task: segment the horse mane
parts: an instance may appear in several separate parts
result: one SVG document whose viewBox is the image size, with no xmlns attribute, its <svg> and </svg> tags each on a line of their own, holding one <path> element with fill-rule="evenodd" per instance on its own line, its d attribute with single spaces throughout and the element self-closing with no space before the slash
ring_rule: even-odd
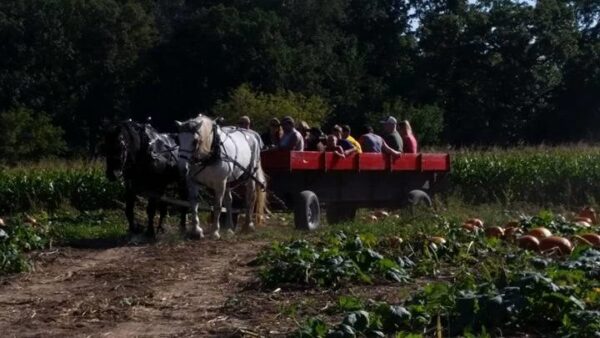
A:
<svg viewBox="0 0 600 338">
<path fill-rule="evenodd" d="M 195 119 L 198 123 L 196 131 L 199 137 L 196 148 L 196 152 L 200 155 L 204 155 L 205 156 L 211 153 L 213 144 L 214 136 L 214 122 L 210 118 L 200 115 Z"/>
</svg>

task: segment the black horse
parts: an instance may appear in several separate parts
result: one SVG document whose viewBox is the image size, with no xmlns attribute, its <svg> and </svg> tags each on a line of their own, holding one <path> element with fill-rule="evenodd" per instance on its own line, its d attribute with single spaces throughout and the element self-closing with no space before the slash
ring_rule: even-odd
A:
<svg viewBox="0 0 600 338">
<path fill-rule="evenodd" d="M 185 184 L 185 178 L 181 176 L 177 165 L 178 149 L 175 139 L 167 134 L 159 134 L 149 123 L 141 124 L 130 120 L 126 120 L 108 127 L 105 137 L 106 169 L 106 177 L 112 181 L 122 178 L 124 180 L 126 205 L 125 212 L 129 225 L 130 234 L 139 230 L 134 221 L 134 207 L 136 196 L 144 194 L 148 196 L 147 214 L 148 220 L 147 235 L 152 238 L 155 236 L 154 221 L 157 205 L 160 209 L 159 224 L 158 228 L 162 231 L 162 225 L 167 209 L 167 204 L 160 201 L 160 196 L 164 195 L 169 185 L 175 183 L 178 187 L 180 198 L 187 201 L 187 190 Z M 182 207 L 180 225 L 183 231 L 185 227 L 187 209 Z"/>
</svg>

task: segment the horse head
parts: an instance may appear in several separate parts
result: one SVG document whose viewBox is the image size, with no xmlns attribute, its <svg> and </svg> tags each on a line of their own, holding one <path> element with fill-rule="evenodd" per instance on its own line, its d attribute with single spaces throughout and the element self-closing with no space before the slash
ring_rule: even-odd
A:
<svg viewBox="0 0 600 338">
<path fill-rule="evenodd" d="M 106 176 L 110 181 L 114 181 L 122 177 L 128 161 L 134 157 L 134 152 L 139 150 L 140 146 L 140 138 L 137 132 L 138 124 L 131 119 L 111 124 L 106 128 L 104 149 L 106 158 Z"/>
<path fill-rule="evenodd" d="M 201 115 L 197 117 L 183 122 L 176 121 L 177 126 L 179 131 L 178 135 L 179 149 L 179 158 L 180 168 L 192 160 L 202 160 L 210 156 L 213 147 L 215 122 L 208 117 Z"/>
</svg>

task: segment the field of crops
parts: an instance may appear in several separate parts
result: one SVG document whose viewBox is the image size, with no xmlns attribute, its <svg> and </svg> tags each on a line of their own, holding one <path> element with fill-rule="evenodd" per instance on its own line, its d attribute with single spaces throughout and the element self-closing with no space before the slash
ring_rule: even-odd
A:
<svg viewBox="0 0 600 338">
<path fill-rule="evenodd" d="M 275 318 L 296 324 L 284 330 L 266 322 L 259 325 L 268 330 L 282 330 L 287 334 L 300 337 L 381 337 L 462 336 L 466 337 L 531 336 L 591 337 L 600 335 L 600 237 L 589 235 L 600 232 L 599 220 L 578 213 L 584 205 L 596 206 L 600 190 L 600 148 L 583 147 L 579 148 L 529 148 L 517 150 L 454 153 L 447 194 L 439 199 L 436 210 L 403 211 L 374 220 L 367 211 L 362 211 L 355 222 L 327 227 L 314 233 L 292 231 L 288 215 L 273 216 L 270 222 L 280 227 L 260 229 L 258 234 L 240 237 L 239 242 L 269 240 L 270 245 L 252 253 L 254 259 L 248 264 L 253 268 L 257 297 L 267 302 L 277 299 Z M 59 245 L 86 247 L 91 241 L 108 240 L 122 247 L 126 236 L 122 210 L 116 210 L 114 201 L 120 199 L 122 188 L 105 180 L 101 163 L 63 163 L 57 162 L 3 170 L 0 174 L 0 256 L 0 275 L 29 269 L 35 261 L 26 253 Z M 244 295 L 235 295 L 224 304 L 216 304 L 228 317 L 251 310 L 242 308 L 245 301 L 250 308 L 259 306 L 254 298 L 244 301 Z M 168 235 L 159 240 L 181 242 L 181 237 Z M 546 230 L 559 239 L 544 240 Z M 536 238 L 523 240 L 529 232 Z M 476 217 L 481 220 L 464 221 Z"/>
<path fill-rule="evenodd" d="M 452 167 L 447 194 L 457 196 L 470 203 L 499 203 L 522 202 L 563 205 L 592 203 L 600 197 L 600 147 L 576 147 L 548 148 L 543 147 L 506 150 L 480 151 L 465 151 L 452 153 Z M 31 210 L 32 209 L 55 211 L 66 204 L 81 210 L 91 210 L 115 207 L 114 200 L 118 200 L 122 194 L 121 187 L 105 180 L 102 162 L 87 163 L 78 162 L 53 162 L 15 168 L 3 168 L 0 172 L 0 215 Z"/>
<path fill-rule="evenodd" d="M 321 304 L 296 309 L 294 313 L 307 313 L 300 321 L 303 325 L 294 334 L 299 337 L 356 337 L 487 336 L 532 336 L 592 337 L 600 331 L 600 251 L 588 243 L 578 244 L 573 252 L 561 252 L 557 249 L 539 251 L 520 248 L 516 234 L 501 236 L 488 231 L 467 229 L 454 212 L 443 215 L 422 214 L 409 220 L 412 225 L 388 219 L 377 224 L 377 229 L 364 224 L 353 224 L 334 230 L 314 241 L 297 240 L 277 243 L 262 253 L 257 260 L 263 285 L 268 290 L 278 289 L 291 290 L 301 287 L 339 290 L 337 301 L 324 312 L 316 310 Z M 568 219 L 571 215 L 557 215 L 544 211 L 533 217 L 523 216 L 513 225 L 525 233 L 544 225 L 555 236 L 572 236 L 599 231 L 598 227 L 581 227 Z M 357 285 L 384 286 L 396 285 L 396 291 L 374 300 L 370 295 L 350 295 L 347 290 L 358 289 Z M 493 224 L 502 224 L 500 219 L 509 220 L 511 215 L 496 214 L 496 221 L 484 227 L 489 230 Z"/>
</svg>

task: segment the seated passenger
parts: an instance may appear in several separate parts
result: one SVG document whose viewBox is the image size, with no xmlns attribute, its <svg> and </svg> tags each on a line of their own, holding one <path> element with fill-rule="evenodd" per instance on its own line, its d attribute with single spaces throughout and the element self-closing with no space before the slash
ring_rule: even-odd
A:
<svg viewBox="0 0 600 338">
<path fill-rule="evenodd" d="M 251 121 L 249 117 L 245 115 L 243 116 L 241 116 L 238 121 L 238 128 L 249 129 L 250 129 Z"/>
<path fill-rule="evenodd" d="M 342 125 L 342 138 L 346 140 L 352 144 L 355 147 L 358 154 L 362 153 L 362 149 L 360 143 L 350 135 L 351 131 L 350 126 L 346 125 Z"/>
<path fill-rule="evenodd" d="M 403 153 L 418 153 L 418 146 L 417 141 L 412 131 L 411 125 L 408 120 L 404 120 L 399 123 L 399 132 L 402 138 L 403 142 Z"/>
<path fill-rule="evenodd" d="M 388 145 L 395 150 L 399 151 L 403 151 L 403 144 L 402 139 L 400 135 L 397 130 L 397 120 L 392 116 L 390 116 L 386 119 L 379 122 L 383 124 L 384 132 L 382 135 L 383 138 Z"/>
<path fill-rule="evenodd" d="M 399 156 L 402 153 L 389 147 L 382 137 L 374 133 L 372 126 L 365 126 L 363 132 L 364 133 L 359 139 L 362 149 L 364 153 L 384 153 L 393 155 L 395 157 Z"/>
<path fill-rule="evenodd" d="M 343 138 L 343 134 L 342 129 L 339 125 L 335 125 L 332 129 L 332 135 L 336 136 L 337 142 L 338 145 L 342 147 L 345 151 L 351 149 L 355 149 L 353 150 L 357 151 L 357 149 L 352 143 L 347 140 Z"/>
<path fill-rule="evenodd" d="M 269 149 L 274 148 L 278 146 L 282 136 L 283 135 L 283 131 L 281 127 L 280 121 L 276 118 L 272 118 L 269 123 L 269 130 L 262 134 L 261 136 L 265 149 Z"/>
<path fill-rule="evenodd" d="M 281 121 L 281 125 L 283 129 L 283 134 L 278 146 L 277 149 L 283 150 L 298 151 L 304 151 L 304 140 L 302 136 L 294 127 L 294 121 L 292 117 L 286 115 Z"/>
<path fill-rule="evenodd" d="M 327 136 L 327 142 L 326 151 L 330 152 L 334 152 L 337 156 L 344 158 L 356 152 L 356 149 L 350 145 L 349 149 L 345 149 L 340 145 L 340 141 L 344 141 L 346 140 L 341 140 L 337 138 L 337 136 L 331 134 Z"/>
<path fill-rule="evenodd" d="M 309 132 L 310 128 L 307 122 L 305 121 L 299 121 L 298 126 L 297 124 L 297 129 L 300 133 L 305 141 L 305 143 L 309 135 Z"/>
<path fill-rule="evenodd" d="M 309 131 L 308 136 L 306 140 L 305 149 L 307 151 L 317 151 L 321 152 L 325 151 L 326 147 L 326 139 L 323 133 L 320 128 L 316 127 L 312 127 Z"/>
</svg>

